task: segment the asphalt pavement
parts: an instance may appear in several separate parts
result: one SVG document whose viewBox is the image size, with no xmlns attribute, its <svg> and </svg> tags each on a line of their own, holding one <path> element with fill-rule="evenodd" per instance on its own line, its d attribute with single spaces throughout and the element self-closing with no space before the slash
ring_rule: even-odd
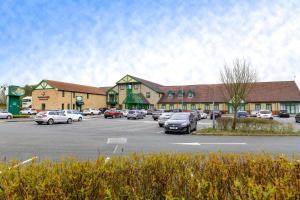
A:
<svg viewBox="0 0 300 200">
<path fill-rule="evenodd" d="M 150 115 L 142 120 L 128 120 L 124 118 L 118 119 L 105 119 L 101 116 L 96 118 L 86 118 L 84 121 L 71 124 L 37 125 L 34 121 L 12 122 L 0 121 L 0 160 L 10 160 L 12 159 L 25 160 L 33 156 L 37 156 L 41 159 L 48 158 L 54 160 L 71 156 L 74 156 L 80 159 L 93 159 L 100 155 L 107 157 L 115 155 L 124 155 L 135 152 L 143 153 L 166 152 L 216 152 L 220 151 L 225 152 L 254 152 L 258 153 L 265 152 L 275 154 L 282 153 L 290 155 L 294 154 L 300 154 L 300 137 L 282 136 L 201 136 L 181 134 L 164 134 L 163 128 L 158 127 L 157 121 L 153 121 Z M 211 120 L 207 119 L 198 122 L 198 128 L 207 127 L 211 125 Z M 300 125 L 294 123 L 297 128 Z M 290 118 L 292 124 L 294 121 Z"/>
</svg>

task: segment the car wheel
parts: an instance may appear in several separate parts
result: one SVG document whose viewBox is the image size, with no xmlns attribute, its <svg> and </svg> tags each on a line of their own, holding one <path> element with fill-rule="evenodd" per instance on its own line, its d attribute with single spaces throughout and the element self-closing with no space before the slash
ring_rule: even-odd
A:
<svg viewBox="0 0 300 200">
<path fill-rule="evenodd" d="M 169 132 L 165 130 L 164 132 L 165 134 L 169 134 Z"/>
<path fill-rule="evenodd" d="M 30 115 L 30 112 L 28 112 L 28 115 Z"/>
<path fill-rule="evenodd" d="M 107 119 L 107 116 L 105 116 L 105 119 Z"/>
<path fill-rule="evenodd" d="M 72 119 L 70 117 L 67 121 L 67 124 L 71 124 L 72 123 Z"/>
<path fill-rule="evenodd" d="M 8 115 L 7 118 L 8 119 L 12 119 L 12 116 Z"/>
<path fill-rule="evenodd" d="M 48 125 L 52 125 L 54 122 L 54 120 L 53 119 L 49 119 L 47 123 Z"/>
<path fill-rule="evenodd" d="M 82 117 L 80 117 L 79 116 L 78 121 L 82 121 Z"/>
<path fill-rule="evenodd" d="M 191 127 L 189 126 L 188 125 L 187 132 L 185 133 L 190 134 L 191 132 Z"/>
</svg>

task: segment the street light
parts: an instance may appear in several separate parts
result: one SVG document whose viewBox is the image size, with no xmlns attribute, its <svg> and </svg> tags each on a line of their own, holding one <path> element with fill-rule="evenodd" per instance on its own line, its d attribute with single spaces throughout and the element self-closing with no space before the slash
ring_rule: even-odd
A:
<svg viewBox="0 0 300 200">
<path fill-rule="evenodd" d="M 213 123 L 213 128 L 214 130 L 216 125 L 215 124 L 215 112 L 214 114 L 215 106 L 215 85 L 213 85 L 213 107 L 212 111 Z"/>
</svg>

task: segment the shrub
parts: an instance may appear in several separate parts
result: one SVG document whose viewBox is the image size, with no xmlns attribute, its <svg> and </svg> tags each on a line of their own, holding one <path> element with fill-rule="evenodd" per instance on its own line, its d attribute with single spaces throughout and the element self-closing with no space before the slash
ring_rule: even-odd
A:
<svg viewBox="0 0 300 200">
<path fill-rule="evenodd" d="M 133 155 L 126 157 L 115 157 L 106 163 L 103 156 L 94 161 L 79 161 L 75 159 L 69 159 L 56 162 L 44 161 L 40 164 L 36 163 L 10 170 L 6 170 L 9 165 L 0 165 L 1 172 L 0 177 L 0 199 L 7 199 L 298 199 L 300 194 L 300 163 L 297 158 L 289 159 L 284 156 L 274 156 L 263 154 L 259 155 L 249 154 L 215 154 L 206 155 L 202 154 L 169 154 L 147 155 Z"/>
<path fill-rule="evenodd" d="M 13 115 L 13 118 L 30 118 L 30 115 L 24 115 L 18 114 L 20 115 Z"/>
<path fill-rule="evenodd" d="M 248 132 L 255 131 L 267 132 L 284 133 L 289 133 L 293 131 L 293 129 L 292 124 L 283 124 L 277 121 L 273 120 L 257 118 L 238 118 L 237 121 L 236 131 Z M 217 129 L 222 130 L 227 130 L 231 129 L 233 121 L 233 118 L 227 117 L 222 117 L 217 119 Z"/>
</svg>

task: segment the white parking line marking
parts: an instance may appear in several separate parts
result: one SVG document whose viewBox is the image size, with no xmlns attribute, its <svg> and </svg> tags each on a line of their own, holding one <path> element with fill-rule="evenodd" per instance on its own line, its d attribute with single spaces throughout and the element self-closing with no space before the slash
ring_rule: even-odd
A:
<svg viewBox="0 0 300 200">
<path fill-rule="evenodd" d="M 192 143 L 173 143 L 171 144 L 184 145 L 198 146 L 203 145 L 247 145 L 247 143 L 200 143 L 194 142 Z"/>
<path fill-rule="evenodd" d="M 127 138 L 108 138 L 107 140 L 107 144 L 123 144 L 127 143 Z"/>
<path fill-rule="evenodd" d="M 35 156 L 22 162 L 17 164 L 10 168 L 8 168 L 9 170 L 13 168 L 16 168 L 25 164 L 34 160 L 38 158 L 39 157 Z M 0 171 L 0 175 L 2 172 L 3 171 Z"/>
</svg>

